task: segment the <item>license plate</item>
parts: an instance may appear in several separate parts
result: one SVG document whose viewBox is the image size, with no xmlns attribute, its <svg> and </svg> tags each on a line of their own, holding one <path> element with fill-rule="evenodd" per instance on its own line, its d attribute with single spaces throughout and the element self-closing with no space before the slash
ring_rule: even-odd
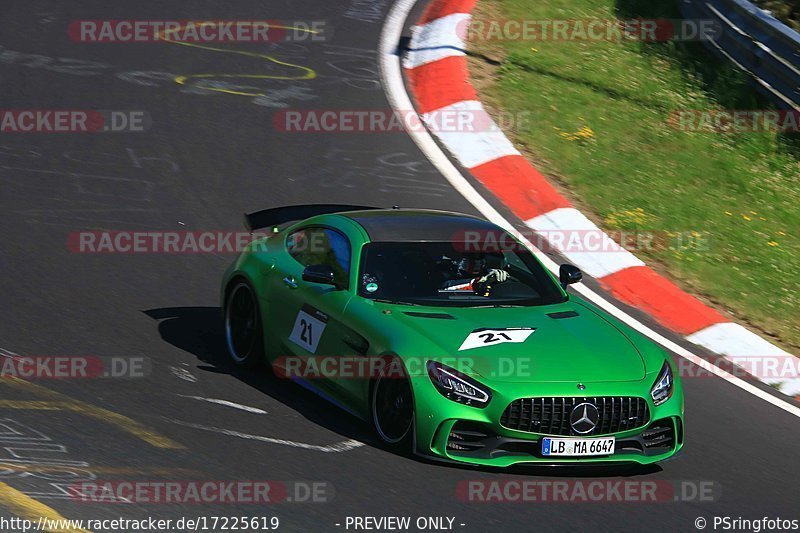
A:
<svg viewBox="0 0 800 533">
<path fill-rule="evenodd" d="M 588 456 L 609 455 L 614 453 L 615 443 L 615 437 L 610 437 L 606 438 L 569 438 L 565 439 L 549 438 L 542 439 L 542 456 Z"/>
</svg>

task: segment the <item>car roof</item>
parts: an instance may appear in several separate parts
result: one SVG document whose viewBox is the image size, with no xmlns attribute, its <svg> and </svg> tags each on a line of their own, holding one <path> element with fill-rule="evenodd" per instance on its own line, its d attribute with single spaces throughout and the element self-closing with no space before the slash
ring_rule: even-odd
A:
<svg viewBox="0 0 800 533">
<path fill-rule="evenodd" d="M 376 209 L 372 210 L 343 212 L 339 214 L 359 224 L 367 233 L 372 242 L 450 242 L 464 237 L 465 232 L 506 232 L 498 226 L 490 222 L 474 216 L 460 213 L 434 210 L 412 209 Z"/>
</svg>

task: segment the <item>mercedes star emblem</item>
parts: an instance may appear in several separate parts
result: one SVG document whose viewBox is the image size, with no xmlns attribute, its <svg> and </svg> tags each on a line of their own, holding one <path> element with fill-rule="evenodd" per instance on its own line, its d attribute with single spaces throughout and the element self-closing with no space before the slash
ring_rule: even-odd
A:
<svg viewBox="0 0 800 533">
<path fill-rule="evenodd" d="M 599 412 L 596 406 L 588 402 L 584 402 L 576 406 L 572 411 L 570 418 L 571 425 L 574 431 L 579 434 L 587 434 L 594 430 L 600 420 Z"/>
</svg>

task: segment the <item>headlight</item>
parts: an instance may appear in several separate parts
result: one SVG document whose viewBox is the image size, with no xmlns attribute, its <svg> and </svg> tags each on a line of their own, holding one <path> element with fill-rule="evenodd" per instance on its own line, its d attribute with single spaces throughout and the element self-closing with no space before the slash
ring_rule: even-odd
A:
<svg viewBox="0 0 800 533">
<path fill-rule="evenodd" d="M 663 367 L 651 390 L 651 396 L 656 406 L 657 406 L 665 402 L 671 397 L 673 389 L 673 382 L 671 370 L 669 363 L 665 362 Z"/>
<path fill-rule="evenodd" d="M 475 380 L 452 368 L 437 362 L 432 361 L 428 361 L 427 366 L 429 376 L 435 386 L 440 393 L 449 399 L 456 402 L 475 407 L 482 408 L 487 406 L 491 398 L 491 392 L 486 388 Z"/>
</svg>

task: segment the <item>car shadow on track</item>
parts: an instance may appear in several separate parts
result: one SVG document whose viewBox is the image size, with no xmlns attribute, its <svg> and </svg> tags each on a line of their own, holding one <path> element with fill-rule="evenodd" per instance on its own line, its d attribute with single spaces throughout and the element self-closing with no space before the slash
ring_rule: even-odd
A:
<svg viewBox="0 0 800 533">
<path fill-rule="evenodd" d="M 374 438 L 366 423 L 322 399 L 313 393 L 290 381 L 277 378 L 269 370 L 255 371 L 236 366 L 227 359 L 221 310 L 217 307 L 175 307 L 146 310 L 145 314 L 158 322 L 158 331 L 164 341 L 197 357 L 199 361 L 197 368 L 206 372 L 228 374 L 280 402 L 302 415 L 311 422 L 347 438 L 357 440 L 377 448 L 399 455 Z M 597 466 L 589 468 L 569 466 L 521 466 L 504 469 L 477 467 L 462 464 L 442 462 L 420 457 L 413 459 L 437 467 L 454 467 L 466 470 L 513 475 L 578 478 L 599 477 L 624 477 L 653 474 L 663 470 L 658 466 L 619 465 Z"/>
<path fill-rule="evenodd" d="M 158 321 L 158 331 L 164 341 L 197 357 L 199 362 L 196 368 L 201 371 L 230 375 L 289 407 L 313 423 L 345 437 L 374 445 L 373 439 L 362 422 L 291 381 L 277 378 L 270 370 L 259 371 L 238 367 L 229 361 L 226 354 L 221 310 L 217 307 L 176 307 L 146 310 L 145 314 Z"/>
</svg>

